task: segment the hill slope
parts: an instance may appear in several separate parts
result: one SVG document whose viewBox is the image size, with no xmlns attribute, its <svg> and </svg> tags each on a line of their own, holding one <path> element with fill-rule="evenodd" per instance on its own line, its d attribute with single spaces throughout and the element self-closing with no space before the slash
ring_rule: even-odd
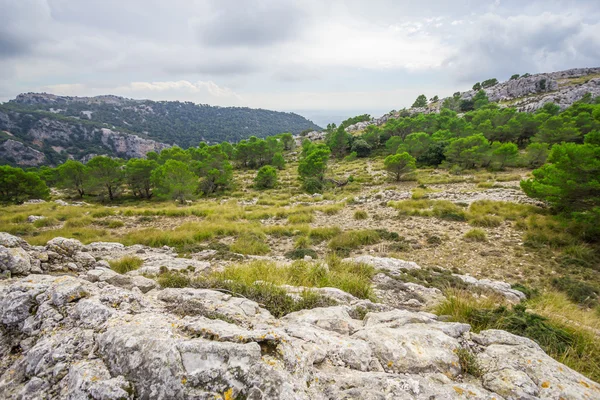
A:
<svg viewBox="0 0 600 400">
<path fill-rule="evenodd" d="M 499 83 L 490 87 L 483 88 L 490 102 L 495 102 L 501 107 L 513 107 L 522 112 L 534 112 L 541 108 L 547 103 L 551 102 L 556 104 L 563 110 L 582 98 L 589 93 L 594 97 L 600 96 L 600 67 L 598 68 L 579 68 L 562 71 L 522 76 L 518 78 Z M 400 111 L 394 111 L 372 121 L 360 122 L 346 128 L 350 132 L 356 132 L 361 131 L 369 125 L 382 125 L 390 118 L 397 118 L 403 113 L 436 113 L 440 111 L 446 102 L 450 102 L 455 111 L 459 112 L 466 111 L 461 109 L 460 104 L 472 100 L 478 91 L 473 89 L 465 92 L 458 92 L 452 97 L 444 98 L 434 102 L 430 102 L 426 107 L 418 107 Z"/>
<path fill-rule="evenodd" d="M 149 151 L 158 151 L 171 145 L 178 145 L 184 148 L 195 146 L 201 141 L 216 142 L 229 141 L 234 142 L 253 136 L 264 137 L 285 132 L 298 133 L 307 129 L 320 129 L 317 125 L 297 114 L 258 109 L 231 107 L 216 107 L 185 102 L 161 102 L 128 99 L 116 96 L 78 97 L 59 96 L 43 93 L 25 93 L 7 103 L 0 105 L 0 163 L 24 166 L 35 166 L 45 164 L 57 164 L 69 157 L 84 160 L 97 153 L 127 158 L 142 157 Z"/>
<path fill-rule="evenodd" d="M 81 97 L 70 97 L 45 94 L 28 93 L 19 95 L 16 99 L 9 101 L 10 105 L 26 109 L 50 111 L 64 116 L 75 117 L 101 123 L 106 123 L 117 128 L 140 134 L 145 134 L 151 139 L 165 143 L 178 145 L 185 148 L 197 145 L 199 141 L 218 142 L 226 141 L 235 142 L 252 136 L 265 137 L 285 132 L 298 133 L 307 129 L 320 129 L 317 125 L 297 114 L 239 107 L 218 107 L 188 102 L 136 100 L 113 96 Z"/>
</svg>

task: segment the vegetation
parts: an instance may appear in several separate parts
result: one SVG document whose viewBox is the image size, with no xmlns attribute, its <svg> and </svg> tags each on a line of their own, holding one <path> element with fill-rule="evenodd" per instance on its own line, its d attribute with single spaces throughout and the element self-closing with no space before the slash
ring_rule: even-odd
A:
<svg viewBox="0 0 600 400">
<path fill-rule="evenodd" d="M 0 203 L 21 203 L 30 199 L 47 199 L 49 196 L 49 191 L 46 185 L 35 172 L 26 172 L 19 168 L 14 168 L 3 164 L 0 168 Z"/>
<path fill-rule="evenodd" d="M 466 292 L 454 290 L 447 293 L 448 299 L 435 309 L 437 314 L 451 316 L 453 321 L 468 323 L 472 326 L 473 331 L 478 332 L 488 329 L 502 329 L 517 335 L 527 337 L 538 343 L 546 352 L 554 358 L 583 373 L 592 379 L 598 380 L 600 376 L 600 344 L 595 338 L 594 333 L 575 325 L 567 325 L 557 320 L 548 318 L 526 310 L 526 304 L 518 304 L 511 308 L 496 305 L 493 299 L 478 299 Z M 532 305 L 537 304 L 533 300 Z"/>
<path fill-rule="evenodd" d="M 78 130 L 83 131 L 87 127 L 114 127 L 118 130 L 129 132 L 169 144 L 177 144 L 185 148 L 195 146 L 200 139 L 211 142 L 236 142 L 251 136 L 264 137 L 277 135 L 282 132 L 289 132 L 297 134 L 306 129 L 317 130 L 321 128 L 298 114 L 239 107 L 215 107 L 203 104 L 195 104 L 190 102 L 162 101 L 158 102 L 121 99 L 119 104 L 96 102 L 61 102 L 61 110 L 57 114 L 49 111 L 54 105 L 39 103 L 33 106 L 11 102 L 0 106 L 2 111 L 10 113 L 18 128 L 11 132 L 26 140 L 28 129 L 38 120 L 43 118 L 70 123 Z M 103 150 L 96 153 L 106 153 L 107 148 L 103 146 Z M 87 115 L 82 111 L 92 111 Z M 148 109 L 153 112 L 143 112 Z M 93 142 L 95 146 L 102 146 Z M 69 143 L 68 148 L 74 144 Z"/>
<path fill-rule="evenodd" d="M 277 183 L 277 171 L 274 167 L 270 166 L 262 166 L 258 171 L 254 180 L 255 187 L 258 189 L 267 189 L 275 187 Z"/>
<path fill-rule="evenodd" d="M 108 261 L 112 269 L 120 274 L 124 274 L 131 271 L 136 270 L 142 266 L 143 260 L 137 257 L 133 256 L 126 256 L 118 260 L 114 260 Z"/>
</svg>

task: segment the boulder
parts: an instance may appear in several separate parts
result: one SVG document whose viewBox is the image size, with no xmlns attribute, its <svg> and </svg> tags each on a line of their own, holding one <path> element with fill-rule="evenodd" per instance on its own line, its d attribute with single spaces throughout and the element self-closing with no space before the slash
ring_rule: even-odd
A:
<svg viewBox="0 0 600 400">
<path fill-rule="evenodd" d="M 5 232 L 0 232 L 0 245 L 9 248 L 13 248 L 20 247 L 26 250 L 30 250 L 30 245 L 23 239 Z"/>
<path fill-rule="evenodd" d="M 47 251 L 51 251 L 63 256 L 72 257 L 76 253 L 81 250 L 83 246 L 81 242 L 75 239 L 71 239 L 60 237 L 56 237 L 47 242 L 46 247 Z"/>
<path fill-rule="evenodd" d="M 8 271 L 13 275 L 28 275 L 32 269 L 32 262 L 28 253 L 22 247 L 16 247 L 8 248 L 0 244 L 0 272 Z M 36 268 L 37 273 L 40 268 Z"/>
</svg>

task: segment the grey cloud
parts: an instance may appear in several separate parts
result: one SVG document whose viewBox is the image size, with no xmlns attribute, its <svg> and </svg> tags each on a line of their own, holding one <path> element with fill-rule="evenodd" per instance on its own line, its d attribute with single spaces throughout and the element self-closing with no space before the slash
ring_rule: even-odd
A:
<svg viewBox="0 0 600 400">
<path fill-rule="evenodd" d="M 24 1 L 0 0 L 0 57 L 8 58 L 12 57 L 21 56 L 32 53 L 35 45 L 44 40 L 43 28 L 46 24 L 47 20 L 47 8 L 43 0 L 30 0 Z"/>
<path fill-rule="evenodd" d="M 202 20 L 198 25 L 198 33 L 201 43 L 211 46 L 244 46 L 257 47 L 264 46 L 287 40 L 295 35 L 302 27 L 302 23 L 306 15 L 305 11 L 291 1 L 271 0 L 257 0 L 247 1 L 227 0 L 215 2 L 212 16 L 207 20 Z"/>
<path fill-rule="evenodd" d="M 224 61 L 215 59 L 204 62 L 185 64 L 181 64 L 173 66 L 166 66 L 163 70 L 169 74 L 204 74 L 220 76 L 221 75 L 240 75 L 251 74 L 260 71 L 261 69 L 260 65 L 251 60 L 241 59 L 234 61 Z"/>
<path fill-rule="evenodd" d="M 445 65 L 462 81 L 474 81 L 490 77 L 505 78 L 513 73 L 540 72 L 582 66 L 595 60 L 590 60 L 588 51 L 584 50 L 587 42 L 579 40 L 586 24 L 578 17 L 544 13 L 534 16 L 521 16 L 505 18 L 489 14 L 478 19 L 475 24 L 468 26 L 462 38 L 453 37 L 452 40 L 461 43 L 454 55 L 445 61 Z M 600 64 L 600 60 L 595 59 L 596 63 Z"/>
</svg>

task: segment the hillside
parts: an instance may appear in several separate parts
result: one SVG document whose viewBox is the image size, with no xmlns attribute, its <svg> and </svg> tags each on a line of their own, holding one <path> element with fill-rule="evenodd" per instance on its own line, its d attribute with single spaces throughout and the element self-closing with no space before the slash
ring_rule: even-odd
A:
<svg viewBox="0 0 600 400">
<path fill-rule="evenodd" d="M 576 68 L 563 71 L 516 76 L 509 80 L 482 89 L 486 94 L 490 102 L 496 103 L 502 108 L 513 108 L 521 112 L 534 112 L 540 109 L 547 103 L 553 103 L 558 105 L 562 111 L 589 93 L 593 97 L 600 96 L 600 68 Z M 437 113 L 443 108 L 449 108 L 457 112 L 468 111 L 470 103 L 478 92 L 478 90 L 470 90 L 465 92 L 457 92 L 451 97 L 443 98 L 436 101 L 430 101 L 425 107 L 415 107 L 399 111 L 394 111 L 369 122 L 361 122 L 348 127 L 348 132 L 356 132 L 361 131 L 369 125 L 382 125 L 390 118 L 396 118 L 402 114 Z"/>
<path fill-rule="evenodd" d="M 317 125 L 297 114 L 258 109 L 235 107 L 218 107 L 188 102 L 154 101 L 128 99 L 116 96 L 76 97 L 59 96 L 43 93 L 25 93 L 0 106 L 0 130 L 8 131 L 33 149 L 44 152 L 51 164 L 56 157 L 47 147 L 60 147 L 58 154 L 65 148 L 68 153 L 79 159 L 88 154 L 97 153 L 114 155 L 137 156 L 153 147 L 162 148 L 163 144 L 176 145 L 185 148 L 197 145 L 200 141 L 213 142 L 229 141 L 234 142 L 253 136 L 264 137 L 286 132 L 299 133 L 307 129 L 320 129 Z M 116 132 L 110 137 L 127 137 L 132 134 L 147 140 L 139 150 L 127 150 L 120 146 L 114 146 L 97 131 L 103 128 Z M 70 139 L 72 133 L 86 131 L 85 146 L 81 146 L 81 134 L 74 140 Z M 126 140 L 136 142 L 139 138 L 127 138 Z M 77 141 L 78 152 L 72 148 Z M 31 160 L 38 158 L 31 155 Z"/>
</svg>

